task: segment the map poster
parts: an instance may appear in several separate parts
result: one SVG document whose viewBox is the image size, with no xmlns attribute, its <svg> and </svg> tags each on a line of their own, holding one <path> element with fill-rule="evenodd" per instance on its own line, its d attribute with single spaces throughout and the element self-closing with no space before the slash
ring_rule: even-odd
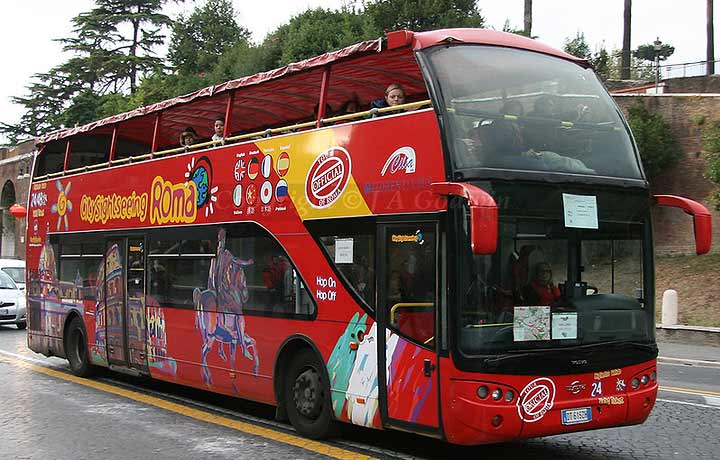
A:
<svg viewBox="0 0 720 460">
<path fill-rule="evenodd" d="M 514 341 L 530 341 L 551 340 L 550 330 L 551 322 L 550 306 L 523 306 L 521 307 L 514 307 L 513 332 Z"/>
<path fill-rule="evenodd" d="M 577 339 L 577 313 L 552 313 L 552 339 Z"/>
</svg>

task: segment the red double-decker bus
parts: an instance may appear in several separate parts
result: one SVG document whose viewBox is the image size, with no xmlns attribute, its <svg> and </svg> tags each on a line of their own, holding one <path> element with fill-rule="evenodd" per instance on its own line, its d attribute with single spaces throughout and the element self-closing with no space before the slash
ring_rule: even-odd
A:
<svg viewBox="0 0 720 460">
<path fill-rule="evenodd" d="M 462 444 L 477 444 L 644 422 L 654 405 L 657 391 L 653 257 L 651 213 L 654 206 L 673 206 L 692 214 L 698 255 L 710 248 L 710 215 L 702 205 L 680 197 L 652 196 L 626 121 L 586 62 L 527 38 L 493 31 L 459 29 L 417 33 L 402 31 L 300 62 L 43 137 L 34 164 L 27 229 L 28 340 L 31 350 L 68 359 L 73 373 L 84 377 L 103 367 L 272 404 L 305 437 L 326 437 L 336 420 L 375 428 L 408 430 Z M 387 87 L 404 92 L 404 104 L 393 106 L 381 100 Z M 178 137 L 192 127 L 201 140 L 178 148 Z M 224 131 L 210 140 L 217 118 L 224 122 Z"/>
</svg>

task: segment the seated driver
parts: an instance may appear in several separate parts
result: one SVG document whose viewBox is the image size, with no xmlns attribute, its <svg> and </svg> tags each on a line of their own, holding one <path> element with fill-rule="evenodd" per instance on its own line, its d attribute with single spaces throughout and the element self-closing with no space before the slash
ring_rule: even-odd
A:
<svg viewBox="0 0 720 460">
<path fill-rule="evenodd" d="M 559 298 L 561 294 L 558 287 L 553 280 L 551 265 L 546 262 L 539 262 L 535 267 L 533 279 L 528 286 L 526 286 L 524 294 L 525 300 L 528 305 L 537 305 L 550 306 L 553 301 Z"/>
</svg>

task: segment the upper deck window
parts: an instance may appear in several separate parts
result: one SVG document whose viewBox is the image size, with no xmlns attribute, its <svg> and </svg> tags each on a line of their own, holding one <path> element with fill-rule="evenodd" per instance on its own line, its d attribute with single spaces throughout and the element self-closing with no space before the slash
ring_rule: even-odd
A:
<svg viewBox="0 0 720 460">
<path fill-rule="evenodd" d="M 431 48 L 427 54 L 442 95 L 448 139 L 456 168 L 486 168 L 552 172 L 640 179 L 641 173 L 629 133 L 619 111 L 593 72 L 569 61 L 533 52 L 507 48 L 471 45 Z"/>
</svg>

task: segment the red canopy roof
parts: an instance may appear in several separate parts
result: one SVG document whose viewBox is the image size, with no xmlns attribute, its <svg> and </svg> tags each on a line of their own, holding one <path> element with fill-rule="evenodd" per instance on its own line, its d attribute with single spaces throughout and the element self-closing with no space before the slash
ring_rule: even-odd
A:
<svg viewBox="0 0 720 460">
<path fill-rule="evenodd" d="M 388 84 L 398 82 L 402 84 L 409 98 L 426 95 L 426 86 L 412 51 L 444 43 L 461 42 L 520 48 L 552 55 L 587 66 L 586 62 L 531 39 L 513 34 L 479 29 L 447 29 L 420 33 L 405 31 L 388 33 L 385 47 L 381 40 L 367 41 L 276 69 L 241 78 L 198 90 L 194 92 L 77 127 L 53 132 L 38 139 L 41 144 L 81 134 L 111 134 L 117 123 L 120 137 L 150 144 L 156 114 L 162 113 L 158 142 L 160 147 L 177 144 L 180 131 L 192 125 L 201 137 L 211 137 L 214 119 L 224 116 L 230 92 L 235 92 L 229 131 L 233 134 L 312 119 L 319 98 L 324 70 L 332 64 L 327 101 L 333 111 L 338 110 L 343 103 L 356 98 L 362 106 L 382 96 Z"/>
</svg>

